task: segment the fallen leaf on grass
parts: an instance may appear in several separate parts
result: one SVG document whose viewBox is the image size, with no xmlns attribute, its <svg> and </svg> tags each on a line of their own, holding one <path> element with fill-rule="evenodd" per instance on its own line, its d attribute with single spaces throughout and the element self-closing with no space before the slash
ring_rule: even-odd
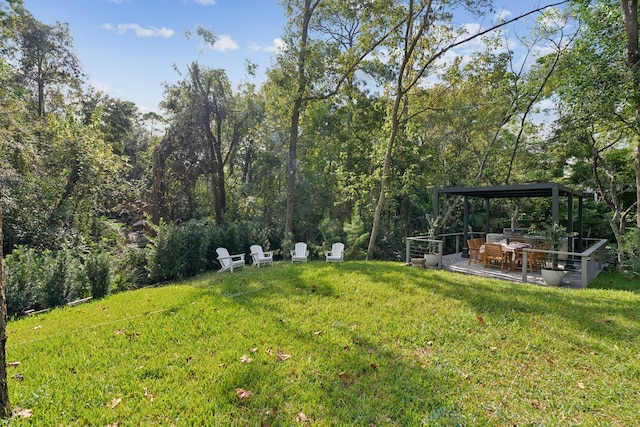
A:
<svg viewBox="0 0 640 427">
<path fill-rule="evenodd" d="M 236 388 L 235 390 L 237 399 L 239 399 L 241 400 L 249 398 L 252 394 L 253 393 L 249 390 L 247 390 L 240 388 Z"/>
<path fill-rule="evenodd" d="M 539 402 L 540 401 L 535 400 L 531 402 L 531 405 L 535 408 L 541 411 L 546 411 L 546 407 Z"/>
<path fill-rule="evenodd" d="M 369 366 L 372 370 L 376 371 L 378 368 L 378 366 L 374 363 L 370 363 Z"/>
<path fill-rule="evenodd" d="M 13 415 L 17 417 L 27 418 L 31 418 L 33 415 L 33 410 L 31 409 L 25 409 L 17 407 L 13 409 Z"/>
<path fill-rule="evenodd" d="M 490 346 L 490 351 L 494 352 L 498 350 L 498 348 L 493 346 L 491 348 Z"/>
<path fill-rule="evenodd" d="M 147 388 L 144 388 L 144 396 L 149 398 L 149 401 L 152 402 L 155 400 L 156 396 L 156 395 L 150 392 L 149 392 Z"/>
<path fill-rule="evenodd" d="M 351 378 L 349 374 L 343 371 L 338 374 L 339 378 L 341 379 L 343 383 L 349 383 L 351 382 Z"/>
<path fill-rule="evenodd" d="M 247 364 L 252 362 L 252 358 L 249 357 L 245 355 L 244 354 L 241 358 L 241 362 Z"/>
<path fill-rule="evenodd" d="M 43 327 L 39 325 L 37 326 L 36 326 L 31 329 L 36 330 L 37 330 L 42 328 Z"/>
<path fill-rule="evenodd" d="M 268 349 L 265 351 L 267 355 L 272 355 L 273 351 L 272 349 Z"/>
<path fill-rule="evenodd" d="M 278 360 L 281 362 L 288 360 L 290 357 L 291 359 L 291 355 L 287 354 L 284 353 L 279 350 L 278 349 L 277 354 Z"/>
<path fill-rule="evenodd" d="M 477 320 L 478 320 L 480 324 L 484 324 L 485 322 L 484 318 L 482 316 L 478 315 L 477 316 Z"/>
<path fill-rule="evenodd" d="M 461 374 L 463 378 L 468 380 L 469 379 L 471 378 L 471 374 L 463 372 Z"/>
<path fill-rule="evenodd" d="M 577 384 L 578 388 L 582 389 L 586 388 L 585 387 L 584 383 L 580 382 Z"/>
<path fill-rule="evenodd" d="M 317 331 L 316 333 L 315 331 L 313 335 L 315 336 L 319 336 L 323 334 L 323 331 Z"/>
<path fill-rule="evenodd" d="M 116 331 L 115 334 L 116 335 L 124 335 L 125 333 L 125 331 L 121 329 L 120 329 Z"/>
<path fill-rule="evenodd" d="M 303 422 L 309 421 L 308 420 L 308 419 L 304 413 L 301 412 L 297 414 L 297 420 Z"/>
<path fill-rule="evenodd" d="M 119 427 L 121 422 L 121 420 L 119 420 L 115 422 L 107 425 L 107 427 Z"/>
<path fill-rule="evenodd" d="M 17 367 L 21 365 L 21 362 L 17 361 L 15 362 L 10 362 L 6 364 L 6 367 Z"/>
<path fill-rule="evenodd" d="M 226 364 L 225 363 L 222 363 L 218 364 L 219 369 L 220 368 L 222 368 L 226 367 Z"/>
<path fill-rule="evenodd" d="M 17 374 L 12 375 L 12 379 L 19 381 L 22 381 L 24 379 L 23 374 L 19 373 L 15 373 Z"/>
<path fill-rule="evenodd" d="M 251 352 L 252 354 L 257 352 L 258 350 L 258 348 L 253 348 L 249 350 L 250 354 Z"/>
<path fill-rule="evenodd" d="M 121 403 L 122 399 L 123 398 L 117 397 L 116 397 L 109 403 L 109 407 L 112 409 L 113 409 Z"/>
</svg>

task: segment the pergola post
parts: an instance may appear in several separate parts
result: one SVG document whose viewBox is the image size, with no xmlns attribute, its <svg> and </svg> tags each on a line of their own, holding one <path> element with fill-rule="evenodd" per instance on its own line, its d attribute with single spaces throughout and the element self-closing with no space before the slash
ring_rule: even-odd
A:
<svg viewBox="0 0 640 427">
<path fill-rule="evenodd" d="M 463 241 L 462 258 L 469 258 L 468 246 L 468 242 L 467 244 L 469 238 L 468 233 L 468 222 L 469 206 L 468 197 L 464 195 L 463 220 Z"/>
</svg>

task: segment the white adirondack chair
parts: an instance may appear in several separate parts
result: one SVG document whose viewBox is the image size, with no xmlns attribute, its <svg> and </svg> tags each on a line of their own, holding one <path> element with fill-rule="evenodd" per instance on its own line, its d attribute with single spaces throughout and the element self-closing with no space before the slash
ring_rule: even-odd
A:
<svg viewBox="0 0 640 427">
<path fill-rule="evenodd" d="M 307 244 L 303 242 L 297 242 L 295 245 L 295 250 L 290 250 L 291 256 L 291 262 L 306 262 L 309 255 L 309 250 L 307 250 Z"/>
<path fill-rule="evenodd" d="M 273 267 L 273 251 L 264 252 L 260 245 L 251 245 L 250 248 L 250 254 L 252 258 L 253 263 L 252 265 L 259 268 L 261 264 L 271 264 Z"/>
<path fill-rule="evenodd" d="M 325 251 L 326 262 L 342 262 L 344 259 L 344 243 L 337 242 L 332 245 L 331 251 Z"/>
<path fill-rule="evenodd" d="M 217 259 L 220 263 L 222 267 L 218 272 L 222 272 L 228 270 L 233 272 L 234 268 L 243 267 L 245 264 L 245 254 L 240 254 L 230 255 L 226 248 L 218 247 L 216 251 L 218 255 Z"/>
</svg>

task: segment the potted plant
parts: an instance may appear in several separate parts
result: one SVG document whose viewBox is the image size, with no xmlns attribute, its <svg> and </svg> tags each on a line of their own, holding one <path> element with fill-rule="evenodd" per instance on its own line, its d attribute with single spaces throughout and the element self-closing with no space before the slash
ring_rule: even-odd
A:
<svg viewBox="0 0 640 427">
<path fill-rule="evenodd" d="M 434 267 L 439 265 L 440 255 L 438 249 L 439 244 L 435 241 L 437 236 L 437 229 L 440 225 L 440 218 L 427 215 L 427 223 L 428 227 L 426 236 L 428 240 L 427 244 L 427 248 L 425 254 L 425 262 L 426 266 Z"/>
<path fill-rule="evenodd" d="M 545 238 L 548 249 L 556 251 L 556 253 L 549 254 L 541 270 L 541 274 L 546 284 L 550 286 L 559 286 L 562 282 L 565 273 L 564 269 L 560 268 L 558 263 L 559 257 L 558 251 L 560 250 L 562 242 L 576 235 L 576 233 L 571 233 L 563 226 L 556 223 L 548 227 L 537 233 Z"/>
</svg>

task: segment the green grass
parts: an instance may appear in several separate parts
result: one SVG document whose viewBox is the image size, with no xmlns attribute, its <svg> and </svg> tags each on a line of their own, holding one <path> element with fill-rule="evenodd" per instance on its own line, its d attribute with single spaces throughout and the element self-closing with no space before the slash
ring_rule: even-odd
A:
<svg viewBox="0 0 640 427">
<path fill-rule="evenodd" d="M 118 294 L 98 301 L 8 323 L 7 358 L 20 366 L 7 368 L 12 406 L 32 410 L 32 418 L 14 417 L 9 425 L 122 426 L 154 425 L 315 426 L 450 426 L 454 425 L 541 426 L 623 426 L 640 425 L 640 295 L 636 292 L 598 289 L 568 290 L 483 279 L 380 262 L 350 262 L 339 264 L 312 263 L 305 265 L 278 264 L 274 267 L 207 275 L 175 285 Z M 238 399 L 237 388 L 252 391 L 248 398 Z M 279 361 L 278 352 L 291 358 Z"/>
</svg>

